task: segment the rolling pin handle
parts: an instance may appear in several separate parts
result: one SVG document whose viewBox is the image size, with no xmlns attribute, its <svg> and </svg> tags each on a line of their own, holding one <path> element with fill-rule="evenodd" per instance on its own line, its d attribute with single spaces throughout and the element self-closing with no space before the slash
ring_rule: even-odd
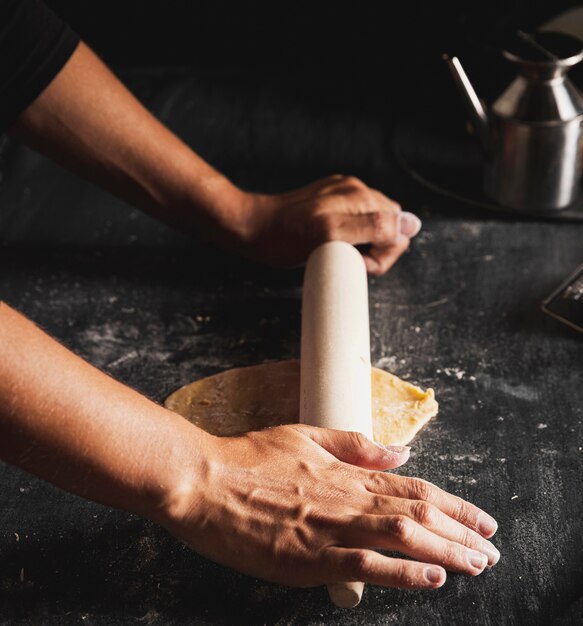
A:
<svg viewBox="0 0 583 626">
<path fill-rule="evenodd" d="M 343 582 L 341 583 L 334 583 L 327 586 L 329 596 L 334 605 L 340 608 L 355 608 L 361 601 L 364 588 L 364 583 L 360 582 Z"/>
</svg>

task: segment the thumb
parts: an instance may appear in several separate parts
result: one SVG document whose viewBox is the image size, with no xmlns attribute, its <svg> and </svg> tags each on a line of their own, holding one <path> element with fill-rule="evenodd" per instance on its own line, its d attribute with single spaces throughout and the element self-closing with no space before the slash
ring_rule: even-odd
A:
<svg viewBox="0 0 583 626">
<path fill-rule="evenodd" d="M 301 431 L 327 451 L 341 461 L 367 469 L 376 470 L 394 469 L 406 463 L 409 458 L 410 448 L 406 446 L 385 446 L 371 441 L 364 435 L 358 432 L 337 430 L 303 426 Z"/>
</svg>

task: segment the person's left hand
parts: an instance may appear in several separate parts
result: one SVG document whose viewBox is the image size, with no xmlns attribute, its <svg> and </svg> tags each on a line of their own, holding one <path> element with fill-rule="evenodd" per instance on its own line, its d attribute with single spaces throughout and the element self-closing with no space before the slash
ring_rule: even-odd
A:
<svg viewBox="0 0 583 626">
<path fill-rule="evenodd" d="M 334 175 L 317 181 L 303 188 L 276 195 L 248 194 L 248 215 L 250 227 L 243 252 L 251 257 L 277 266 L 292 266 L 304 262 L 311 251 L 323 242 L 334 240 L 342 240 L 355 245 L 366 245 L 363 256 L 368 272 L 377 276 L 386 272 L 409 246 L 410 239 L 419 232 L 422 223 L 415 215 L 402 211 L 400 205 L 353 176 Z"/>
</svg>

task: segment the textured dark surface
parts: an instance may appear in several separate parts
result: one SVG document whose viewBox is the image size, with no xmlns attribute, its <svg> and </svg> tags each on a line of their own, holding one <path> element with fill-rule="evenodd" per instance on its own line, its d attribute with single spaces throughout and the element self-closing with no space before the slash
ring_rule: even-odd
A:
<svg viewBox="0 0 583 626">
<path fill-rule="evenodd" d="M 441 413 L 415 440 L 412 457 L 402 473 L 424 477 L 492 512 L 501 524 L 495 540 L 503 555 L 498 567 L 475 579 L 452 575 L 442 590 L 426 593 L 409 593 L 368 586 L 361 606 L 352 612 L 331 608 L 324 590 L 287 589 L 238 575 L 192 554 L 155 526 L 130 515 L 80 500 L 13 468 L 0 466 L 0 624 L 59 624 L 523 624 L 581 624 L 583 584 L 581 469 L 583 458 L 582 338 L 539 313 L 539 303 L 583 258 L 583 227 L 578 224 L 502 221 L 442 202 L 409 187 L 389 156 L 391 111 L 373 92 L 360 107 L 343 97 L 343 85 L 314 82 L 304 100 L 318 104 L 310 107 L 280 96 L 298 77 L 264 72 L 259 75 L 135 73 L 126 77 L 135 91 L 198 151 L 245 186 L 267 190 L 282 189 L 336 171 L 356 173 L 423 216 L 424 228 L 410 251 L 387 276 L 370 282 L 373 363 L 436 391 Z M 158 401 L 183 383 L 230 367 L 298 356 L 302 271 L 274 271 L 202 248 L 21 147 L 3 147 L 3 180 L 0 186 L 0 296 L 92 363 Z"/>
</svg>

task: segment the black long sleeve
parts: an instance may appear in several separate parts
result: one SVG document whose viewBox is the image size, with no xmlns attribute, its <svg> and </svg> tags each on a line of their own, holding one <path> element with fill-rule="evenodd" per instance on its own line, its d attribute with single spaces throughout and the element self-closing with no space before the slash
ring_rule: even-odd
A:
<svg viewBox="0 0 583 626">
<path fill-rule="evenodd" d="M 68 25 L 39 0 L 0 0 L 0 130 L 7 128 L 14 120 L 48 85 L 72 55 L 79 42 L 79 37 Z"/>
</svg>

